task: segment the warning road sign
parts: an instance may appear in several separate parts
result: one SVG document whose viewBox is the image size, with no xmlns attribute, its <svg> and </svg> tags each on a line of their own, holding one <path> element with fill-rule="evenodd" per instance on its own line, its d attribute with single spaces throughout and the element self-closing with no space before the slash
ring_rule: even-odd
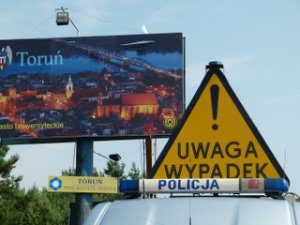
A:
<svg viewBox="0 0 300 225">
<path fill-rule="evenodd" d="M 286 175 L 257 129 L 233 91 L 224 75 L 219 68 L 211 67 L 208 71 L 185 113 L 181 121 L 176 130 L 170 138 L 154 166 L 149 177 L 154 178 L 277 178 L 284 177 L 288 180 Z"/>
</svg>

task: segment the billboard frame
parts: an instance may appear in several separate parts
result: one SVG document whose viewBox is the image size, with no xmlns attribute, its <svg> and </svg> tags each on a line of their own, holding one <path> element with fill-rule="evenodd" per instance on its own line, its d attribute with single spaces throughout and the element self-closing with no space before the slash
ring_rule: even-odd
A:
<svg viewBox="0 0 300 225">
<path fill-rule="evenodd" d="M 112 140 L 123 140 L 138 139 L 142 139 L 150 136 L 154 138 L 165 138 L 170 136 L 172 132 L 171 131 L 168 133 L 150 133 L 136 134 L 114 135 L 100 135 L 96 136 L 86 135 L 54 136 L 32 137 L 27 137 L 23 138 L 17 137 L 0 137 L 1 142 L 5 144 L 26 144 L 39 143 L 37 144 L 48 143 L 74 142 L 78 139 L 86 138 L 88 139 L 97 141 Z M 183 37 L 182 33 L 164 33 L 162 34 L 152 34 L 155 35 L 165 35 L 180 34 L 182 39 L 181 54 L 182 65 L 181 72 L 181 92 L 182 90 L 181 101 L 182 106 L 181 109 L 181 118 L 183 114 L 185 109 L 185 78 L 186 74 L 185 67 L 185 37 Z M 73 40 L 71 39 L 77 40 L 81 38 L 97 38 L 95 37 L 69 37 L 67 38 L 46 38 L 28 39 L 24 39 L 24 41 L 32 40 L 45 41 L 55 39 L 62 39 Z M 145 35 L 118 35 L 116 36 L 100 36 L 103 38 L 109 38 L 116 37 L 121 38 L 130 36 L 134 36 L 140 38 L 144 37 Z M 23 40 L 0 40 L 0 44 L 4 41 L 21 41 Z M 148 34 L 146 36 L 148 38 L 152 36 Z M 125 46 L 125 48 L 131 48 L 131 46 Z M 139 49 L 142 46 L 138 46 Z M 175 122 L 178 124 L 178 121 Z M 144 43 L 141 44 L 144 45 Z"/>
</svg>

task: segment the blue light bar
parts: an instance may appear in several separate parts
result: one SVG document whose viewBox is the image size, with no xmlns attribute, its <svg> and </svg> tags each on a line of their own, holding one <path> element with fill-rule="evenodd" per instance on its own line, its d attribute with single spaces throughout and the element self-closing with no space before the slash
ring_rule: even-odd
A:
<svg viewBox="0 0 300 225">
<path fill-rule="evenodd" d="M 124 193 L 138 193 L 139 191 L 139 180 L 120 180 L 119 191 L 119 192 Z"/>
<path fill-rule="evenodd" d="M 283 179 L 267 178 L 269 179 L 265 179 L 265 188 L 266 192 L 288 192 L 289 185 L 287 181 L 288 180 Z"/>
<path fill-rule="evenodd" d="M 226 179 L 151 179 L 129 180 L 121 180 L 120 183 L 119 189 L 121 193 L 266 193 L 270 192 L 275 193 L 282 193 L 288 191 L 288 182 L 284 179 L 276 178 L 251 178 L 247 179 L 231 178 Z"/>
</svg>

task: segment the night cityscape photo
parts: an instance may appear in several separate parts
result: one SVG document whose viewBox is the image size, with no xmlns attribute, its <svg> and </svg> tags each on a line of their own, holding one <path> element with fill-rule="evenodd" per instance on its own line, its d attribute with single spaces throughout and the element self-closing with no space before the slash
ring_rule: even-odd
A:
<svg viewBox="0 0 300 225">
<path fill-rule="evenodd" d="M 0 41 L 0 138 L 14 138 L 19 139 L 63 137 L 79 137 L 84 136 L 101 137 L 159 135 L 168 135 L 177 125 L 183 113 L 184 107 L 184 57 L 183 38 L 181 33 L 173 33 L 169 34 L 158 34 L 136 35 L 88 37 L 40 39 L 6 40 Z"/>
</svg>

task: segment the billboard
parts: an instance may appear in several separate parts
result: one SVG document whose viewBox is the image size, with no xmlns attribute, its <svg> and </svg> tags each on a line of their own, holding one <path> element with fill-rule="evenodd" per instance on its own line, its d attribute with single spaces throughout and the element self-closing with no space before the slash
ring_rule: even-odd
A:
<svg viewBox="0 0 300 225">
<path fill-rule="evenodd" d="M 0 40 L 0 139 L 25 140 L 85 137 L 125 137 L 153 135 L 169 135 L 176 126 L 183 113 L 184 107 L 184 41 L 181 33 L 87 37 L 9 40 Z"/>
</svg>

